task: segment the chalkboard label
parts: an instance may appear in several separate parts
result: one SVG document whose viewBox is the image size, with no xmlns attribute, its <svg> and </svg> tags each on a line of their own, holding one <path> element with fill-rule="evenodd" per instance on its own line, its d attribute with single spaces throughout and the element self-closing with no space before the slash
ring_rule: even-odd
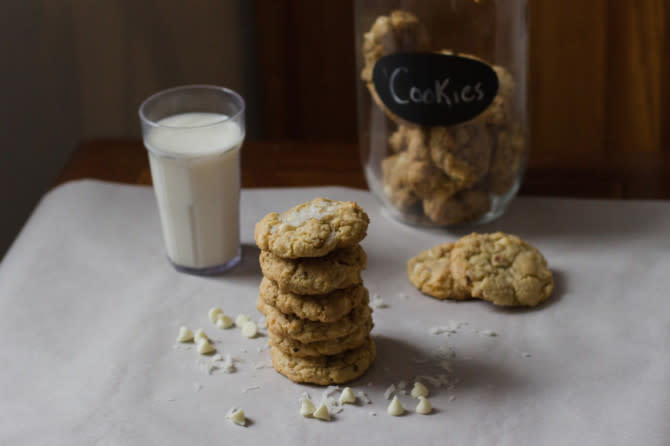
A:
<svg viewBox="0 0 670 446">
<path fill-rule="evenodd" d="M 374 66 L 373 81 L 377 94 L 389 110 L 404 120 L 417 124 L 430 126 L 458 124 L 472 119 L 480 114 L 491 104 L 497 93 L 499 84 L 495 71 L 486 63 L 473 59 L 459 56 L 434 53 L 395 53 L 380 58 Z"/>
</svg>

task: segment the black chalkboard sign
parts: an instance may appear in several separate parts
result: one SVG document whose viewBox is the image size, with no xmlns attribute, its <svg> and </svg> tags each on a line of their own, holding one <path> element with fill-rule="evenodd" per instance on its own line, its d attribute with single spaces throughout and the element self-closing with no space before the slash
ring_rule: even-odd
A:
<svg viewBox="0 0 670 446">
<path fill-rule="evenodd" d="M 395 53 L 380 58 L 375 65 L 373 71 L 373 82 L 378 95 L 389 110 L 404 120 L 422 125 L 452 125 L 470 120 L 482 113 L 491 103 L 497 94 L 499 83 L 495 71 L 487 64 L 478 60 L 459 56 L 434 53 Z"/>
</svg>

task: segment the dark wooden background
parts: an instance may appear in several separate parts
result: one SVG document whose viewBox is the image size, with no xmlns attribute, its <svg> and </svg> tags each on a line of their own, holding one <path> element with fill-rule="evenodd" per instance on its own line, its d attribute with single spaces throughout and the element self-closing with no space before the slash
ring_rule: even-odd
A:
<svg viewBox="0 0 670 446">
<path fill-rule="evenodd" d="M 530 0 L 530 105 L 532 120 L 531 157 L 553 158 L 574 157 L 587 152 L 591 156 L 616 152 L 653 152 L 670 150 L 670 36 L 665 26 L 670 22 L 670 0 Z M 273 0 L 255 0 L 260 81 L 263 138 L 315 141 L 352 142 L 356 141 L 355 88 L 358 77 L 354 69 L 353 1 Z"/>
</svg>

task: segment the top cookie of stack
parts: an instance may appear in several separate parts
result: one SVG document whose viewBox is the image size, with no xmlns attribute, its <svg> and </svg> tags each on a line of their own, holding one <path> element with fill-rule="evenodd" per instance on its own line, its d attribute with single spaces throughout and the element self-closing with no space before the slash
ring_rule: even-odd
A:
<svg viewBox="0 0 670 446">
<path fill-rule="evenodd" d="M 304 257 L 322 257 L 336 249 L 355 246 L 366 236 L 369 219 L 366 213 L 354 202 L 335 201 L 322 198 L 317 198 L 311 201 L 301 204 L 281 214 L 274 212 L 265 216 L 255 227 L 255 240 L 257 245 L 261 250 L 270 252 L 278 257 L 292 259 Z"/>
<path fill-rule="evenodd" d="M 282 214 L 270 213 L 257 223 L 255 230 L 255 241 L 261 249 L 260 262 L 264 277 L 260 287 L 257 309 L 266 316 L 274 368 L 293 381 L 325 385 L 341 383 L 352 380 L 363 374 L 375 358 L 375 346 L 369 334 L 373 324 L 367 289 L 362 285 L 361 271 L 366 267 L 367 256 L 358 243 L 366 236 L 369 217 L 356 203 L 318 198 L 290 209 Z"/>
</svg>

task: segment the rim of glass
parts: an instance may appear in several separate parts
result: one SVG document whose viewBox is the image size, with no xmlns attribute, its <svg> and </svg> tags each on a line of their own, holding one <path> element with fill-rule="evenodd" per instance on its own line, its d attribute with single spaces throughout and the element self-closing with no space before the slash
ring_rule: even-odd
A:
<svg viewBox="0 0 670 446">
<path fill-rule="evenodd" d="M 192 84 L 169 88 L 155 93 L 144 100 L 141 104 L 138 111 L 141 121 L 152 127 L 157 127 L 179 129 L 203 128 L 218 125 L 224 122 L 234 120 L 244 113 L 246 105 L 242 96 L 233 90 L 225 87 L 207 84 Z M 225 93 L 231 95 L 235 100 L 239 102 L 240 108 L 235 114 L 206 124 L 191 126 L 177 126 L 161 124 L 148 118 L 144 112 L 147 105 L 151 102 L 164 96 L 185 90 L 207 90 Z"/>
</svg>

